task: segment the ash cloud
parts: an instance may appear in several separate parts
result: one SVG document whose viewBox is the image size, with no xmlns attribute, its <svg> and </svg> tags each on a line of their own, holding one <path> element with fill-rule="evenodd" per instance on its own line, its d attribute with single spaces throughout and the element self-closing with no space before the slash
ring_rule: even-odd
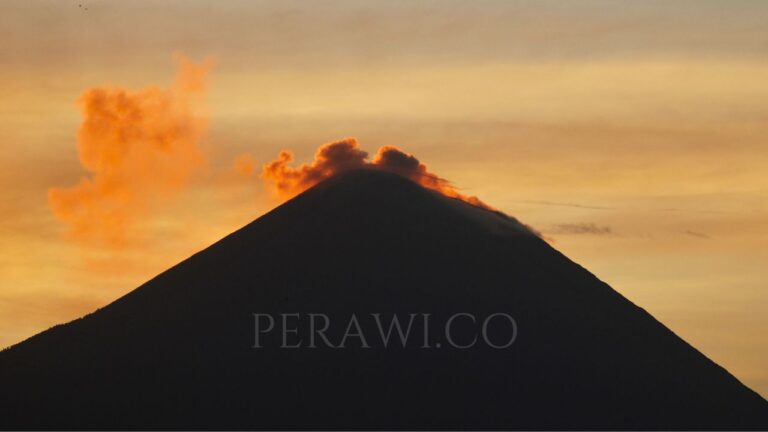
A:
<svg viewBox="0 0 768 432">
<path fill-rule="evenodd" d="M 493 209 L 476 197 L 462 194 L 448 181 L 429 171 L 427 167 L 414 156 L 403 151 L 394 146 L 382 146 L 370 161 L 368 157 L 368 153 L 360 148 L 358 141 L 352 137 L 319 146 L 312 162 L 295 167 L 289 166 L 293 160 L 292 152 L 285 150 L 280 152 L 277 159 L 265 165 L 262 172 L 262 177 L 267 183 L 272 185 L 279 196 L 287 199 L 332 176 L 351 169 L 364 168 L 378 169 L 394 173 L 410 179 L 418 184 L 452 198 L 456 198 L 482 208 Z"/>
<path fill-rule="evenodd" d="M 207 119 L 201 113 L 201 104 L 206 91 L 206 78 L 212 65 L 210 61 L 196 65 L 182 56 L 176 56 L 178 71 L 174 81 L 167 89 L 155 86 L 136 91 L 115 87 L 94 87 L 85 91 L 77 101 L 83 118 L 77 137 L 80 163 L 87 173 L 77 184 L 69 187 L 55 187 L 48 190 L 49 206 L 56 217 L 68 225 L 72 236 L 83 242 L 120 246 L 126 242 L 130 229 L 143 217 L 147 216 L 159 202 L 173 197 L 186 186 L 191 177 L 205 166 L 206 160 L 200 148 L 200 142 L 207 130 Z"/>
</svg>

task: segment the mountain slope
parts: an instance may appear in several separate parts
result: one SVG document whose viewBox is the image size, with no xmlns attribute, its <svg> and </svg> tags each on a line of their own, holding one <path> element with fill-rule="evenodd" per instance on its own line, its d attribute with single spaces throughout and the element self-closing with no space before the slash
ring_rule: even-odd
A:
<svg viewBox="0 0 768 432">
<path fill-rule="evenodd" d="M 768 429 L 768 403 L 636 306 L 510 218 L 435 194 L 399 176 L 376 171 L 351 171 L 324 182 L 158 276 L 112 304 L 81 319 L 48 330 L 0 353 L 0 428 L 214 428 L 218 429 L 285 428 L 600 429 Z M 401 346 L 363 348 L 353 337 L 345 348 L 280 348 L 279 333 L 263 334 L 262 348 L 255 348 L 255 313 L 295 313 L 325 313 L 337 324 L 328 331 L 338 341 L 352 312 L 359 318 L 366 335 L 375 333 L 368 314 L 432 314 L 431 348 L 421 348 L 421 340 Z M 485 316 L 499 312 L 509 313 L 517 324 L 517 338 L 508 349 L 495 349 L 479 344 L 466 350 L 446 346 L 440 323 L 457 312 Z M 489 330 L 491 340 L 504 340 L 503 328 Z M 469 340 L 465 323 L 455 339 Z M 414 334 L 423 334 L 423 326 L 414 325 Z"/>
</svg>

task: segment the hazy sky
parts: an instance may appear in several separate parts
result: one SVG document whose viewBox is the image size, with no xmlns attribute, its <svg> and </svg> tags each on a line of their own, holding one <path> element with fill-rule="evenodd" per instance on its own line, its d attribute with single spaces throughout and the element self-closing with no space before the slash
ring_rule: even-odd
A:
<svg viewBox="0 0 768 432">
<path fill-rule="evenodd" d="M 275 158 L 280 149 L 294 149 L 298 163 L 309 161 L 318 144 L 354 135 L 370 153 L 389 143 L 411 152 L 466 193 L 475 195 L 542 231 L 559 249 L 646 310 L 764 396 L 768 391 L 768 128 L 768 2 L 756 1 L 334 1 L 3 1 L 0 30 L 0 346 L 10 345 L 54 324 L 73 319 L 111 301 L 176 262 L 263 213 L 278 203 L 256 176 L 238 176 L 232 166 L 234 157 L 249 152 L 259 166 Z M 209 129 L 198 141 L 206 163 L 173 196 L 152 205 L 128 233 L 134 241 L 119 248 L 83 243 L 67 236 L 68 226 L 53 215 L 47 199 L 50 187 L 70 188 L 89 175 L 78 160 L 77 135 L 82 119 L 76 100 L 88 89 L 106 85 L 133 90 L 174 88 L 174 52 L 198 62 L 213 58 L 204 102 L 194 107 Z"/>
</svg>

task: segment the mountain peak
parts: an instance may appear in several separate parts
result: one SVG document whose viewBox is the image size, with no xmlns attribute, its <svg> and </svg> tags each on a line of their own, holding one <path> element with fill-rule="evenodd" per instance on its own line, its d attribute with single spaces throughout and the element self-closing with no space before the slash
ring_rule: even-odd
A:
<svg viewBox="0 0 768 432">
<path fill-rule="evenodd" d="M 359 215 L 373 213 L 388 215 L 394 212 L 403 212 L 411 217 L 425 216 L 431 213 L 430 218 L 439 225 L 442 219 L 448 219 L 459 224 L 466 223 L 478 229 L 483 229 L 491 232 L 524 235 L 536 235 L 534 231 L 514 218 L 498 211 L 479 206 L 463 200 L 443 195 L 439 192 L 424 187 L 401 175 L 373 168 L 359 168 L 340 173 L 322 182 L 295 198 L 296 204 L 289 202 L 284 206 L 307 205 L 336 209 L 349 212 L 363 212 Z M 279 212 L 283 210 L 279 207 L 274 211 Z"/>
<path fill-rule="evenodd" d="M 514 218 L 441 195 L 395 174 L 373 170 L 354 170 L 331 177 L 156 277 L 117 301 L 83 318 L 49 330 L 0 353 L 0 428 L 155 429 L 458 429 L 757 429 L 768 427 L 768 403 L 634 304 L 541 240 Z M 310 314 L 327 316 L 329 345 L 308 347 L 314 333 L 260 333 L 258 317 L 271 317 L 275 328 L 285 328 L 281 319 L 290 315 L 305 332 Z M 382 345 L 375 318 L 416 320 L 409 339 L 401 344 Z M 514 325 L 514 338 L 509 338 L 510 326 L 487 328 L 483 324 L 493 316 L 507 317 Z M 367 340 L 344 337 L 355 319 Z M 449 322 L 457 315 L 464 325 L 451 337 Z M 296 348 L 286 348 L 280 337 L 295 337 Z M 510 340 L 508 346 L 468 342 Z"/>
</svg>

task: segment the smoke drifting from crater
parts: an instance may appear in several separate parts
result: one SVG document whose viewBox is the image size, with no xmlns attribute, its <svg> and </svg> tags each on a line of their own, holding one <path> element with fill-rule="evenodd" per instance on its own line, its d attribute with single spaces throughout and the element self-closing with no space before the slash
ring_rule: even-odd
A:
<svg viewBox="0 0 768 432">
<path fill-rule="evenodd" d="M 78 132 L 78 149 L 80 162 L 88 174 L 72 187 L 49 189 L 49 205 L 56 217 L 68 224 L 73 237 L 84 242 L 120 246 L 126 242 L 129 229 L 150 212 L 158 202 L 176 195 L 188 182 L 191 176 L 203 168 L 206 162 L 199 145 L 207 129 L 207 119 L 200 114 L 202 100 L 206 89 L 206 77 L 212 65 L 210 61 L 195 65 L 182 56 L 175 56 L 178 67 L 177 76 L 169 88 L 151 87 L 137 91 L 114 87 L 95 87 L 85 91 L 78 100 L 82 115 L 82 122 Z"/>
<path fill-rule="evenodd" d="M 294 167 L 289 166 L 293 159 L 293 153 L 287 150 L 281 151 L 277 159 L 265 165 L 262 172 L 262 178 L 273 186 L 278 195 L 286 199 L 292 197 L 325 179 L 350 169 L 365 168 L 379 169 L 403 176 L 427 188 L 438 192 L 446 196 L 462 200 L 476 206 L 488 209 L 493 209 L 475 197 L 462 194 L 448 181 L 432 173 L 415 157 L 393 146 L 382 146 L 369 162 L 367 152 L 361 149 L 357 140 L 351 137 L 320 146 L 312 162 Z"/>
</svg>

